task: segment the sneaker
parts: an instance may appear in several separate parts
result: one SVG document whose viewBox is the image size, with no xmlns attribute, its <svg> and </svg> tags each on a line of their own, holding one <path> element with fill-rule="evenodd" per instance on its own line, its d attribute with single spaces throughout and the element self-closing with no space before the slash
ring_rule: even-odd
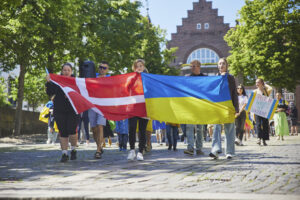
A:
<svg viewBox="0 0 300 200">
<path fill-rule="evenodd" d="M 138 152 L 137 157 L 136 157 L 138 161 L 143 161 L 144 160 L 143 155 L 142 153 Z"/>
<path fill-rule="evenodd" d="M 218 159 L 218 153 L 213 154 L 215 153 L 211 153 L 210 152 L 209 157 L 212 157 L 214 159 Z"/>
<path fill-rule="evenodd" d="M 204 155 L 204 152 L 201 150 L 196 150 L 196 155 Z"/>
<path fill-rule="evenodd" d="M 135 150 L 133 149 L 129 151 L 127 159 L 130 160 L 134 160 L 136 156 Z"/>
<path fill-rule="evenodd" d="M 97 159 L 101 159 L 102 155 L 101 157 L 101 152 L 97 152 L 94 154 L 94 158 Z"/>
<path fill-rule="evenodd" d="M 235 140 L 235 143 L 238 147 L 240 145 L 240 141 L 239 140 Z"/>
<path fill-rule="evenodd" d="M 50 143 L 53 145 L 55 145 L 55 142 Z"/>
<path fill-rule="evenodd" d="M 230 154 L 227 154 L 226 157 L 228 159 L 232 159 L 234 157 Z"/>
<path fill-rule="evenodd" d="M 184 154 L 193 155 L 194 155 L 194 151 L 192 150 L 184 150 Z"/>
<path fill-rule="evenodd" d="M 77 158 L 76 153 L 77 155 L 77 151 L 75 149 L 71 151 L 71 155 L 70 160 L 76 160 Z"/>
<path fill-rule="evenodd" d="M 51 144 L 49 143 L 51 142 L 49 138 L 46 142 L 46 144 Z"/>
<path fill-rule="evenodd" d="M 69 156 L 66 154 L 62 154 L 62 156 L 60 162 L 67 162 L 69 160 Z"/>
</svg>

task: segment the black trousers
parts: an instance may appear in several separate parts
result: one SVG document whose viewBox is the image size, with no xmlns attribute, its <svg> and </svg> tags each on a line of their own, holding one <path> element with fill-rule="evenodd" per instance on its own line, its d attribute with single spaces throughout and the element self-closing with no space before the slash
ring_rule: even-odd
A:
<svg viewBox="0 0 300 200">
<path fill-rule="evenodd" d="M 59 131 L 60 137 L 69 137 L 67 136 L 72 135 L 76 134 L 76 129 L 80 118 L 78 114 L 72 112 L 64 113 L 54 112 L 54 117 L 58 127 Z"/>
<path fill-rule="evenodd" d="M 244 109 L 239 116 L 235 119 L 236 131 L 236 137 L 240 139 L 242 141 L 245 130 L 244 126 L 245 126 L 246 115 L 246 111 Z"/>
<path fill-rule="evenodd" d="M 256 127 L 257 132 L 258 136 L 259 139 L 268 140 L 269 140 L 269 123 L 267 118 L 264 118 L 260 116 L 255 115 Z"/>
<path fill-rule="evenodd" d="M 148 121 L 148 119 L 146 119 L 138 117 L 132 117 L 134 118 L 129 118 L 129 137 L 130 149 L 135 149 L 136 135 L 137 122 L 139 122 L 139 152 L 142 153 L 145 148 L 146 138 L 146 129 Z"/>
</svg>

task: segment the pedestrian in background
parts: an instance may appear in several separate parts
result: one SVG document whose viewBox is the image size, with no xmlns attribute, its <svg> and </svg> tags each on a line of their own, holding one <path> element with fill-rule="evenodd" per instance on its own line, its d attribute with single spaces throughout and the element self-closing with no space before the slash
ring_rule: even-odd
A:
<svg viewBox="0 0 300 200">
<path fill-rule="evenodd" d="M 236 130 L 236 139 L 235 144 L 241 146 L 243 145 L 243 137 L 245 130 L 246 113 L 245 108 L 248 102 L 248 98 L 246 94 L 246 92 L 244 86 L 240 84 L 237 88 L 238 97 L 239 107 L 239 111 L 235 120 Z"/>
<path fill-rule="evenodd" d="M 172 150 L 172 147 L 174 151 L 177 151 L 177 147 L 178 133 L 178 129 L 180 126 L 179 124 L 167 123 L 166 124 L 166 130 L 168 141 L 168 150 Z"/>
<path fill-rule="evenodd" d="M 282 99 L 282 94 L 279 92 L 276 93 L 276 98 L 278 101 L 278 105 L 274 115 L 274 118 L 275 134 L 279 137 L 276 139 L 281 140 L 279 139 L 284 140 L 284 135 L 289 135 L 289 129 L 287 120 L 286 115 L 286 111 L 288 108 L 287 102 L 286 101 Z"/>
<path fill-rule="evenodd" d="M 81 145 L 84 142 L 81 139 L 81 132 L 82 122 L 83 124 L 83 128 L 84 126 L 83 132 L 85 133 L 86 143 L 87 147 L 89 144 L 89 125 L 88 110 L 80 114 L 80 118 L 78 126 L 78 131 L 77 129 L 78 135 L 78 141 L 79 141 Z"/>
<path fill-rule="evenodd" d="M 297 121 L 298 119 L 298 111 L 295 105 L 294 106 L 294 102 L 290 102 L 290 113 L 289 115 L 292 123 L 291 130 L 291 135 L 298 135 Z"/>
<path fill-rule="evenodd" d="M 256 115 L 255 116 L 255 120 L 257 132 L 258 139 L 257 144 L 260 145 L 261 145 L 261 141 L 263 141 L 263 145 L 266 146 L 268 146 L 267 145 L 266 141 L 269 140 L 269 120 L 266 118 Z M 256 80 L 256 85 L 257 89 L 253 91 L 256 93 L 265 96 L 270 96 L 270 95 L 272 91 L 272 87 L 264 83 L 264 80 L 259 78 L 259 79 Z"/>
<path fill-rule="evenodd" d="M 121 151 L 125 151 L 127 150 L 128 136 L 129 131 L 128 130 L 128 119 L 123 120 L 117 121 L 116 122 L 116 128 L 115 130 L 118 135 L 119 145 L 119 150 Z"/>
<path fill-rule="evenodd" d="M 46 107 L 49 108 L 49 112 L 46 116 L 45 114 L 45 118 L 48 118 L 48 123 L 47 136 L 48 138 L 46 143 L 49 144 L 51 144 L 50 143 L 54 145 L 56 141 L 58 133 L 56 131 L 54 127 L 55 121 L 53 113 L 53 110 L 54 106 L 53 101 L 55 96 L 52 96 L 50 101 L 48 103 L 47 101 Z"/>
</svg>

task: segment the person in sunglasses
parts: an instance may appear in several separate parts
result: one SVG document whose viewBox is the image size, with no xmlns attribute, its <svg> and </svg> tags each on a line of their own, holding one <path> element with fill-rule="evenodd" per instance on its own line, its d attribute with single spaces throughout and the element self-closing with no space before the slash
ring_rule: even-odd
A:
<svg viewBox="0 0 300 200">
<path fill-rule="evenodd" d="M 90 123 L 91 129 L 92 127 L 93 136 L 97 146 L 97 149 L 94 155 L 94 156 L 96 159 L 100 159 L 103 152 L 104 134 L 104 127 L 106 124 L 106 119 L 101 115 L 91 109 L 89 110 L 88 111 L 88 115 Z M 98 78 L 99 77 L 106 77 L 107 75 L 108 69 L 109 67 L 107 62 L 103 61 L 102 61 L 99 66 L 99 73 L 96 74 Z"/>
</svg>

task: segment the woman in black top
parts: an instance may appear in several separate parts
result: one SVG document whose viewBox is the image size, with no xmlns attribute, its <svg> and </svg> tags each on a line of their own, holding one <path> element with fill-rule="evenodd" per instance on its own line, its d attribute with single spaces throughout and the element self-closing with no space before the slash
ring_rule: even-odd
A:
<svg viewBox="0 0 300 200">
<path fill-rule="evenodd" d="M 77 144 L 76 129 L 77 125 L 79 121 L 79 115 L 75 113 L 74 109 L 63 91 L 59 86 L 49 81 L 51 80 L 49 74 L 46 78 L 47 80 L 46 87 L 46 91 L 49 96 L 56 95 L 53 101 L 54 105 L 54 109 L 53 114 L 59 130 L 60 137 L 60 141 L 62 152 L 61 162 L 65 162 L 69 160 L 68 151 L 68 145 L 69 139 L 71 144 L 71 160 L 76 160 L 76 150 L 75 148 Z M 70 63 L 65 63 L 62 67 L 61 75 L 71 77 L 72 75 L 72 67 Z"/>
</svg>

